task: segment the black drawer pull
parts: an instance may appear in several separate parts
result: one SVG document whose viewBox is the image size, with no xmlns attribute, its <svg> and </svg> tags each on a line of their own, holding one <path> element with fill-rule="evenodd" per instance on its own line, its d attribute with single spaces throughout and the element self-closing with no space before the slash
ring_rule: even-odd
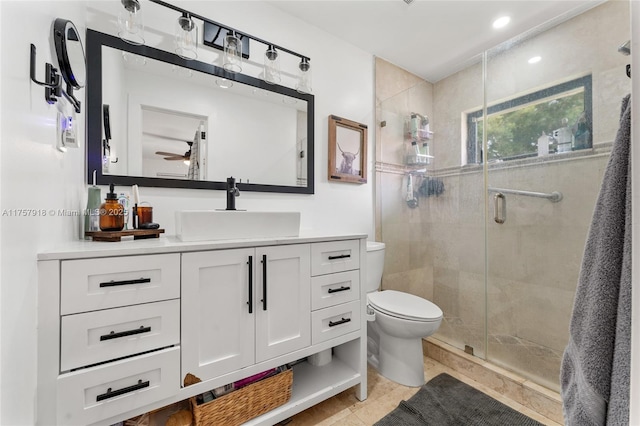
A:
<svg viewBox="0 0 640 426">
<path fill-rule="evenodd" d="M 251 314 L 253 313 L 253 256 L 249 256 L 247 264 L 248 264 L 248 293 L 249 299 L 247 303 L 248 305 L 248 313 Z"/>
<path fill-rule="evenodd" d="M 149 381 L 142 382 L 140 379 L 137 384 L 120 389 L 114 391 L 110 388 L 108 388 L 106 393 L 97 395 L 96 400 L 97 402 L 118 396 L 144 388 L 149 387 L 150 383 Z"/>
<path fill-rule="evenodd" d="M 349 254 L 341 254 L 343 255 L 329 256 L 328 255 L 328 260 L 333 260 L 340 259 L 349 258 L 352 256 Z"/>
<path fill-rule="evenodd" d="M 108 282 L 104 282 L 99 284 L 100 287 L 109 287 L 126 285 L 137 284 L 150 283 L 152 279 L 148 278 L 142 278 L 138 279 L 130 280 L 115 281 L 113 280 Z"/>
<path fill-rule="evenodd" d="M 263 304 L 263 310 L 266 311 L 267 309 L 267 255 L 263 255 L 262 261 L 263 267 L 263 299 L 261 300 Z"/>
<path fill-rule="evenodd" d="M 341 286 L 340 288 L 334 289 L 330 289 L 329 288 L 328 293 L 333 293 L 350 290 L 351 288 L 352 287 L 347 287 Z"/>
<path fill-rule="evenodd" d="M 342 324 L 347 323 L 351 321 L 351 318 L 342 318 L 341 320 L 334 322 L 329 321 L 329 327 L 333 327 Z"/>
<path fill-rule="evenodd" d="M 102 341 L 114 339 L 127 336 L 139 334 L 146 333 L 151 331 L 151 327 L 147 327 L 141 326 L 140 328 L 116 333 L 117 332 L 111 331 L 109 334 L 100 336 L 100 341 Z"/>
</svg>

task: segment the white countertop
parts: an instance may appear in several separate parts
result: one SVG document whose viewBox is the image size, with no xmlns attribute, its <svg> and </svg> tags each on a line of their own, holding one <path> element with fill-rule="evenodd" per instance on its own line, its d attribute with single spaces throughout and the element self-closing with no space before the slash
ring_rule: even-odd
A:
<svg viewBox="0 0 640 426">
<path fill-rule="evenodd" d="M 37 260 L 55 260 L 76 259 L 130 255 L 139 255 L 184 252 L 277 245 L 313 243 L 318 242 L 367 238 L 367 234 L 304 234 L 297 237 L 223 240 L 191 242 L 182 242 L 174 236 L 166 236 L 162 235 L 158 238 L 135 240 L 131 237 L 125 237 L 119 242 L 96 242 L 84 240 L 80 240 L 73 242 L 68 242 L 40 251 L 37 256 Z"/>
</svg>

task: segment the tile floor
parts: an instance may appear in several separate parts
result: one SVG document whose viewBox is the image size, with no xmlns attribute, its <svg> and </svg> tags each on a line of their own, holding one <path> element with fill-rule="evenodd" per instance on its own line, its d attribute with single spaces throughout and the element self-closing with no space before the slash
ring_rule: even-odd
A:
<svg viewBox="0 0 640 426">
<path fill-rule="evenodd" d="M 375 370 L 369 367 L 368 376 L 368 399 L 362 402 L 356 400 L 354 389 L 349 389 L 329 399 L 294 416 L 286 426 L 371 426 L 395 408 L 402 399 L 406 400 L 416 393 L 419 388 L 406 387 L 395 383 L 377 374 Z M 516 410 L 546 425 L 559 426 L 561 425 L 506 397 L 454 370 L 430 358 L 424 357 L 425 377 L 428 381 L 444 371 Z"/>
</svg>

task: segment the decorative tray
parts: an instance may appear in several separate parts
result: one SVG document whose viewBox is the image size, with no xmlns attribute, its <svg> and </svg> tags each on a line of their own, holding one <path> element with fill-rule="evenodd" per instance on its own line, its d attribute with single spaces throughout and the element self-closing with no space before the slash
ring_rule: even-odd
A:
<svg viewBox="0 0 640 426">
<path fill-rule="evenodd" d="M 160 234 L 166 231 L 163 229 L 131 229 L 133 230 L 111 231 L 95 231 L 85 232 L 85 236 L 90 236 L 93 241 L 118 242 L 125 236 L 134 236 L 134 240 L 141 239 L 158 238 Z"/>
</svg>

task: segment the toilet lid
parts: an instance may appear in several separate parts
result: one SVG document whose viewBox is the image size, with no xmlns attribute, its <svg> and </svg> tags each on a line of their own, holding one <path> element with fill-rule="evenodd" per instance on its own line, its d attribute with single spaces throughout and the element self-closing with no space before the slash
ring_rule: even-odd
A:
<svg viewBox="0 0 640 426">
<path fill-rule="evenodd" d="M 391 290 L 384 290 L 386 291 L 375 292 L 368 295 L 369 304 L 380 311 L 396 317 L 420 321 L 436 321 L 441 319 L 443 315 L 442 310 L 435 304 L 427 300 L 417 296 L 402 292 Z"/>
</svg>

